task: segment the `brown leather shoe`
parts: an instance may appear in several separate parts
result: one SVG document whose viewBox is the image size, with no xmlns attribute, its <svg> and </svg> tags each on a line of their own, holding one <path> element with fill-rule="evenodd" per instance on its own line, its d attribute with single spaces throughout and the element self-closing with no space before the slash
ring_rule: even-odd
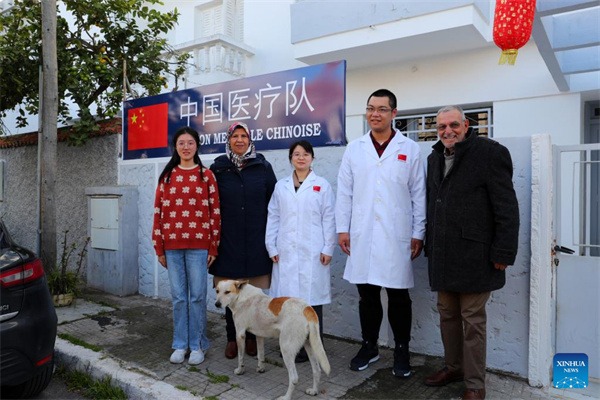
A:
<svg viewBox="0 0 600 400">
<path fill-rule="evenodd" d="M 225 357 L 228 359 L 232 359 L 236 357 L 238 353 L 238 349 L 236 341 L 228 341 L 225 350 Z"/>
<path fill-rule="evenodd" d="M 466 400 L 481 400 L 485 399 L 486 392 L 485 389 L 466 389 L 461 398 L 461 399 Z"/>
<path fill-rule="evenodd" d="M 257 346 L 256 339 L 250 339 L 246 338 L 245 343 L 245 350 L 246 354 L 253 357 L 257 355 Z"/>
<path fill-rule="evenodd" d="M 435 387 L 444 386 L 450 383 L 464 380 L 463 379 L 463 373 L 458 371 L 452 372 L 446 367 L 445 367 L 440 370 L 434 374 L 426 378 L 424 382 L 426 386 L 430 386 Z"/>
</svg>

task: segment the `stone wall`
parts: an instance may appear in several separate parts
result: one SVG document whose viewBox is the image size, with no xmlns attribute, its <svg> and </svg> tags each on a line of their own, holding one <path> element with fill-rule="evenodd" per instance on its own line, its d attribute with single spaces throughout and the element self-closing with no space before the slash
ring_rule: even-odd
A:
<svg viewBox="0 0 600 400">
<path fill-rule="evenodd" d="M 58 157 L 56 189 L 56 200 L 57 257 L 61 256 L 64 233 L 68 229 L 68 242 L 81 245 L 87 236 L 87 222 L 88 214 L 85 187 L 116 185 L 118 180 L 117 169 L 120 135 L 111 134 L 92 138 L 84 145 L 80 147 L 68 146 L 66 142 L 59 142 L 57 147 Z M 37 203 L 37 144 L 17 147 L 0 148 L 0 160 L 5 162 L 4 189 L 4 200 L 0 202 L 0 213 L 14 240 L 23 246 L 38 252 L 37 223 L 38 208 Z"/>
</svg>

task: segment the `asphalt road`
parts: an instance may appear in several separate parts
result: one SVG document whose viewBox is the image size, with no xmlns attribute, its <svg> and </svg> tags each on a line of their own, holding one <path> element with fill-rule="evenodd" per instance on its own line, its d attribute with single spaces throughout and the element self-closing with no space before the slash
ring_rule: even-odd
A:
<svg viewBox="0 0 600 400">
<path fill-rule="evenodd" d="M 48 387 L 41 393 L 37 396 L 31 399 L 48 400 L 61 400 L 65 399 L 72 400 L 87 400 L 88 398 L 81 395 L 81 394 L 68 391 L 66 384 L 61 377 L 54 374 L 54 375 Z"/>
</svg>

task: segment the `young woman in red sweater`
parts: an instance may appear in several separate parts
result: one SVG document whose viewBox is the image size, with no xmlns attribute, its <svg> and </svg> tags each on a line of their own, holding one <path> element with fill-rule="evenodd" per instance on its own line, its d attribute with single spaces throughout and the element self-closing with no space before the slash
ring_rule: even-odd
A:
<svg viewBox="0 0 600 400">
<path fill-rule="evenodd" d="M 216 258 L 220 239 L 221 225 L 219 197 L 215 176 L 209 169 L 204 168 L 198 155 L 199 143 L 199 134 L 191 128 L 185 126 L 176 132 L 173 142 L 175 151 L 160 176 L 155 198 L 154 218 L 152 239 L 159 263 L 168 270 L 173 306 L 174 331 L 172 346 L 174 351 L 170 358 L 170 363 L 182 363 L 188 350 L 191 350 L 188 364 L 197 365 L 204 361 L 204 353 L 210 345 L 206 332 L 207 270 Z"/>
</svg>

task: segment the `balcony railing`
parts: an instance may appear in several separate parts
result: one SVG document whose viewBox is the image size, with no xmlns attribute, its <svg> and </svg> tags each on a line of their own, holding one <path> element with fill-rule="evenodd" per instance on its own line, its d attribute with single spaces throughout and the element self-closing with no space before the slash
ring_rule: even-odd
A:
<svg viewBox="0 0 600 400">
<path fill-rule="evenodd" d="M 179 53 L 183 53 L 188 52 L 192 54 L 193 74 L 207 74 L 213 72 L 224 72 L 237 77 L 241 77 L 245 76 L 245 71 L 246 59 L 254 55 L 253 50 L 248 46 L 224 35 L 218 34 L 211 36 L 200 38 L 174 46 L 174 50 Z"/>
</svg>

